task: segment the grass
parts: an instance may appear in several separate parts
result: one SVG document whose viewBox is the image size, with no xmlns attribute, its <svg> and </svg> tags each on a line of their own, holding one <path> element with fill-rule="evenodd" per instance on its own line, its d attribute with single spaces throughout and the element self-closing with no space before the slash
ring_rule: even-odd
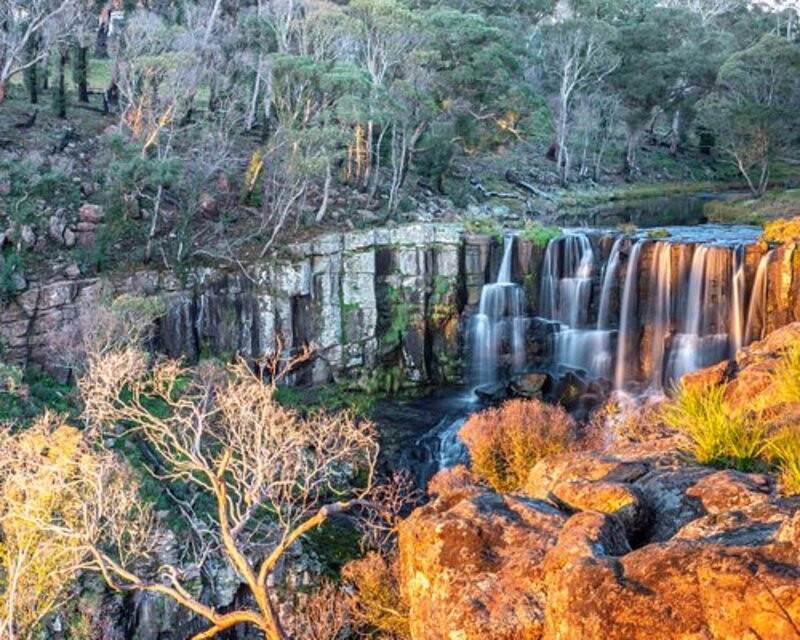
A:
<svg viewBox="0 0 800 640">
<path fill-rule="evenodd" d="M 800 495 L 800 431 L 795 425 L 785 428 L 770 441 L 769 452 L 771 459 L 778 465 L 783 493 L 789 495 Z"/>
<path fill-rule="evenodd" d="M 725 401 L 726 385 L 704 387 L 689 387 L 681 385 L 672 403 L 668 404 L 661 415 L 667 425 L 689 437 L 692 444 L 692 452 L 699 463 L 704 465 L 748 471 L 759 468 L 768 442 L 768 430 L 763 421 L 749 411 L 729 409 Z"/>
<path fill-rule="evenodd" d="M 792 344 L 785 352 L 780 362 L 773 375 L 778 392 L 778 402 L 789 404 L 800 404 L 800 344 Z"/>
<path fill-rule="evenodd" d="M 550 241 L 560 236 L 562 233 L 560 229 L 555 227 L 546 226 L 537 221 L 530 221 L 520 233 L 520 237 L 529 241 L 534 245 L 538 247 L 546 247 Z"/>
<path fill-rule="evenodd" d="M 709 220 L 720 223 L 739 224 L 750 224 L 766 227 L 765 240 L 769 242 L 781 242 L 798 239 L 800 235 L 800 225 L 789 219 L 800 215 L 800 190 L 794 189 L 786 190 L 772 190 L 759 199 L 746 198 L 735 200 L 710 201 L 704 205 L 704 213 Z"/>
<path fill-rule="evenodd" d="M 663 409 L 661 416 L 665 424 L 690 437 L 692 453 L 700 464 L 746 471 L 758 470 L 771 466 L 779 471 L 783 493 L 790 495 L 800 495 L 800 429 L 796 426 L 800 408 L 800 343 L 794 343 L 786 350 L 772 374 L 774 392 L 756 406 L 733 409 L 725 402 L 726 386 L 691 387 L 681 386 L 672 402 Z"/>
</svg>

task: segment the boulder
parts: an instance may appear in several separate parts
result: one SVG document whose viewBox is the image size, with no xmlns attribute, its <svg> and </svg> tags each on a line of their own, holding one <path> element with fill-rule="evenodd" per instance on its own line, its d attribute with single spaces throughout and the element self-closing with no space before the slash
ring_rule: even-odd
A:
<svg viewBox="0 0 800 640">
<path fill-rule="evenodd" d="M 410 628 L 413 640 L 532 640 L 541 637 L 544 622 L 545 586 L 544 560 L 567 516 L 543 501 L 482 491 L 478 494 L 446 496 L 416 510 L 399 526 L 399 542 L 401 577 L 410 607 Z"/>
<path fill-rule="evenodd" d="M 544 387 L 548 381 L 548 375 L 543 373 L 527 373 L 515 377 L 511 380 L 510 387 L 511 392 L 515 395 L 527 398 L 540 398 Z"/>
<path fill-rule="evenodd" d="M 546 613 L 546 638 L 556 640 L 645 640 L 762 638 L 772 640 L 797 638 L 800 618 L 800 551 L 785 531 L 794 528 L 800 509 L 800 498 L 777 500 L 766 509 L 765 503 L 730 518 L 708 517 L 707 525 L 690 537 L 680 535 L 670 541 L 648 545 L 620 557 L 610 557 L 607 543 L 562 545 L 561 539 L 551 554 L 560 554 L 558 562 L 552 561 Z M 584 519 L 565 528 L 570 537 L 589 541 L 601 539 L 597 519 L 581 513 Z"/>
<path fill-rule="evenodd" d="M 104 221 L 105 215 L 105 211 L 103 207 L 99 205 L 87 203 L 85 203 L 79 208 L 78 215 L 79 221 L 85 223 L 98 224 Z"/>
</svg>

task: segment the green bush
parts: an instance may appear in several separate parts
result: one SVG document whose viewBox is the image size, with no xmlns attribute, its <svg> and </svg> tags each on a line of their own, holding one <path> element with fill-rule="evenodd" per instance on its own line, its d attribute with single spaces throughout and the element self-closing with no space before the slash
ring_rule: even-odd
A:
<svg viewBox="0 0 800 640">
<path fill-rule="evenodd" d="M 744 471 L 759 468 L 759 459 L 766 450 L 768 431 L 763 421 L 749 411 L 730 409 L 725 402 L 726 386 L 690 387 L 681 384 L 673 401 L 667 404 L 661 414 L 667 425 L 689 437 L 692 444 L 692 452 L 700 464 L 721 467 L 730 467 Z"/>
<path fill-rule="evenodd" d="M 554 227 L 546 226 L 537 221 L 527 222 L 519 236 L 529 241 L 536 246 L 541 247 L 545 247 L 552 240 L 562 235 L 561 229 Z"/>
</svg>

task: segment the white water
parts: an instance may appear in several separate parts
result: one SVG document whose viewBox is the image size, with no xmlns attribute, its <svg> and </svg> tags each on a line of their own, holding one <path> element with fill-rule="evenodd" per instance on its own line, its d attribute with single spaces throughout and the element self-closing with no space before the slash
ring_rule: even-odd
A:
<svg viewBox="0 0 800 640">
<path fill-rule="evenodd" d="M 557 372 L 570 369 L 587 378 L 609 380 L 617 390 L 660 392 L 686 373 L 734 355 L 738 349 L 761 336 L 766 299 L 768 254 L 763 257 L 750 287 L 745 269 L 745 243 L 750 239 L 748 228 L 738 240 L 731 229 L 702 228 L 698 229 L 674 228 L 666 240 L 616 235 L 606 260 L 601 259 L 599 232 L 567 231 L 547 245 L 541 272 L 539 317 L 554 324 L 551 367 Z M 482 385 L 498 381 L 503 373 L 525 370 L 526 362 L 526 335 L 528 322 L 522 288 L 512 281 L 513 236 L 504 240 L 503 254 L 495 282 L 483 286 L 478 312 L 471 318 L 470 335 L 473 383 Z"/>
<path fill-rule="evenodd" d="M 523 289 L 512 281 L 512 261 L 514 240 L 513 236 L 505 236 L 503 254 L 496 281 L 483 286 L 478 311 L 471 319 L 469 330 L 471 351 L 472 378 L 474 383 L 478 385 L 489 384 L 497 380 L 501 369 L 501 356 L 506 353 L 512 371 L 520 371 L 525 365 L 527 318 L 525 314 L 525 302 Z"/>
</svg>

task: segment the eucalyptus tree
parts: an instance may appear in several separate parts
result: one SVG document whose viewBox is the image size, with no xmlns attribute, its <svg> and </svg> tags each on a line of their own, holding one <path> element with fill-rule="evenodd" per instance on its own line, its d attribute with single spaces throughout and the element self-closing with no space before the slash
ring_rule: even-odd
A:
<svg viewBox="0 0 800 640">
<path fill-rule="evenodd" d="M 73 15 L 79 5 L 79 0 L 4 0 L 0 5 L 0 103 L 7 97 L 9 81 L 15 76 L 39 64 L 47 57 L 50 47 L 55 47 L 66 42 L 70 36 Z"/>
<path fill-rule="evenodd" d="M 569 146 L 569 129 L 575 98 L 599 85 L 620 66 L 620 57 L 614 49 L 615 29 L 600 20 L 574 19 L 543 26 L 536 31 L 534 44 L 538 61 L 547 81 L 555 90 L 554 128 L 555 134 L 555 153 L 560 180 L 564 184 L 568 183 L 571 161 Z"/>
<path fill-rule="evenodd" d="M 731 56 L 720 68 L 714 92 L 702 103 L 704 125 L 714 132 L 721 147 L 734 164 L 755 196 L 763 195 L 768 187 L 772 166 L 794 143 L 800 130 L 800 118 L 796 109 L 800 101 L 800 48 L 781 37 L 767 33 L 756 44 Z"/>
</svg>

